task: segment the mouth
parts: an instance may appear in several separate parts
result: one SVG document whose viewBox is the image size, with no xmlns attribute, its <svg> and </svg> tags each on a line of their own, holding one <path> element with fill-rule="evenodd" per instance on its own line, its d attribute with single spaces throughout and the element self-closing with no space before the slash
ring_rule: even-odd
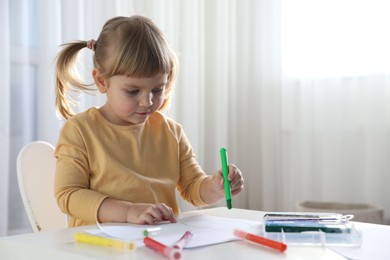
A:
<svg viewBox="0 0 390 260">
<path fill-rule="evenodd" d="M 151 114 L 149 113 L 151 112 L 137 112 L 136 114 L 140 116 L 145 117 Z"/>
</svg>

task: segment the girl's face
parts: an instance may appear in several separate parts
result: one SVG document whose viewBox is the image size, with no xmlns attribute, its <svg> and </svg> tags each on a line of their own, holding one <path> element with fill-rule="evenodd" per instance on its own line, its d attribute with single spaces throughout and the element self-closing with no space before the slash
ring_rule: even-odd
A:
<svg viewBox="0 0 390 260">
<path fill-rule="evenodd" d="M 100 91 L 107 94 L 107 102 L 100 110 L 104 117 L 112 123 L 119 125 L 132 125 L 144 123 L 150 115 L 160 108 L 164 101 L 165 97 L 165 86 L 166 88 L 168 74 L 164 74 L 149 78 L 136 78 L 120 75 L 113 76 L 109 80 L 105 81 L 106 87 L 99 87 Z"/>
</svg>

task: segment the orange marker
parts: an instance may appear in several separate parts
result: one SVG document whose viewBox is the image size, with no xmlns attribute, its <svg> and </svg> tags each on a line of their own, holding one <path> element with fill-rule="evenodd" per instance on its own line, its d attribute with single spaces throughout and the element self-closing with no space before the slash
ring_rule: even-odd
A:
<svg viewBox="0 0 390 260">
<path fill-rule="evenodd" d="M 245 240 L 251 241 L 255 243 L 259 244 L 278 250 L 281 252 L 283 252 L 287 249 L 287 245 L 278 241 L 273 240 L 256 235 L 237 229 L 234 230 L 234 235 Z"/>
</svg>

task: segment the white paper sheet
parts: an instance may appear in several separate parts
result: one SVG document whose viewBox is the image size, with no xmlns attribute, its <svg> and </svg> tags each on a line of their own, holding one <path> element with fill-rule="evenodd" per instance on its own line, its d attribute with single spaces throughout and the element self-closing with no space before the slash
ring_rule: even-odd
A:
<svg viewBox="0 0 390 260">
<path fill-rule="evenodd" d="M 200 215 L 179 219 L 177 223 L 165 223 L 157 225 L 145 225 L 123 224 L 109 224 L 99 225 L 100 229 L 86 230 L 87 233 L 98 235 L 112 237 L 127 241 L 132 241 L 138 246 L 143 246 L 143 231 L 148 228 L 160 227 L 162 229 L 153 236 L 154 239 L 168 246 L 172 245 L 188 230 L 193 233 L 193 237 L 184 248 L 192 248 L 211 245 L 236 240 L 238 239 L 233 235 L 233 231 L 236 227 L 245 231 L 257 233 L 261 230 L 261 221 L 254 221 L 219 217 L 204 215 Z"/>
</svg>

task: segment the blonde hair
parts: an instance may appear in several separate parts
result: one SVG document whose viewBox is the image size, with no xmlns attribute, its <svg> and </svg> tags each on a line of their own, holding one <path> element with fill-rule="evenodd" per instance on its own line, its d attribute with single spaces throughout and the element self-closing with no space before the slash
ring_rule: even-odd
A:
<svg viewBox="0 0 390 260">
<path fill-rule="evenodd" d="M 101 32 L 94 46 L 95 52 L 93 58 L 94 67 L 107 79 L 116 75 L 124 75 L 137 78 L 150 77 L 162 74 L 168 74 L 168 81 L 165 92 L 166 96 L 160 110 L 165 109 L 169 104 L 174 84 L 176 80 L 178 69 L 178 63 L 175 53 L 170 47 L 161 30 L 148 18 L 140 16 L 133 16 L 131 17 L 116 17 L 109 20 L 105 23 Z M 74 115 L 71 109 L 74 101 L 68 92 L 81 90 L 82 91 L 91 90 L 90 86 L 94 84 L 83 83 L 77 76 L 75 70 L 77 58 L 79 51 L 87 46 L 87 41 L 78 41 L 62 45 L 63 47 L 56 60 L 56 109 L 66 120 Z"/>
</svg>

